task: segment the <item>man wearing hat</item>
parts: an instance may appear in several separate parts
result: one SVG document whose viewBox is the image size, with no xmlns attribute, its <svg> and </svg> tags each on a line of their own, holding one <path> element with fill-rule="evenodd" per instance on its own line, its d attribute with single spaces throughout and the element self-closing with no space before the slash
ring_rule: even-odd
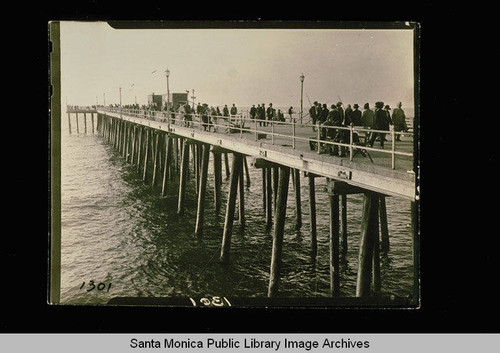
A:
<svg viewBox="0 0 500 353">
<path fill-rule="evenodd" d="M 389 131 L 389 125 L 392 125 L 392 122 L 388 116 L 386 111 L 384 109 L 384 102 L 376 102 L 375 105 L 376 108 L 374 116 L 374 123 L 373 128 L 376 130 L 384 130 Z M 385 133 L 373 132 L 368 145 L 372 147 L 378 135 L 380 139 L 380 147 L 384 149 Z"/>
<path fill-rule="evenodd" d="M 360 110 L 358 110 L 359 106 L 358 104 L 354 104 L 353 106 L 353 110 L 350 115 L 351 115 L 351 122 L 352 122 L 354 126 L 363 126 L 362 120 L 361 117 L 362 115 Z"/>
<path fill-rule="evenodd" d="M 401 109 L 402 104 L 400 101 L 397 105 L 397 108 L 394 109 L 392 115 L 392 121 L 394 125 L 394 130 L 395 132 L 404 131 L 404 132 L 408 131 L 408 128 L 406 122 L 406 117 L 404 112 L 402 108 Z M 396 134 L 396 141 L 400 141 L 400 134 Z"/>
</svg>

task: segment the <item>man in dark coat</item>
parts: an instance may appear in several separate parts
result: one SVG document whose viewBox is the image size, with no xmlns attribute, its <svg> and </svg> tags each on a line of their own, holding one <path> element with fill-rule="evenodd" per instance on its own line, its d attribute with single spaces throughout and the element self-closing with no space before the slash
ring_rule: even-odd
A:
<svg viewBox="0 0 500 353">
<path fill-rule="evenodd" d="M 316 100 L 310 108 L 309 111 L 309 116 L 310 114 L 312 124 L 315 125 L 316 125 L 317 121 L 317 106 L 318 102 Z M 314 126 L 313 127 L 313 131 L 316 131 L 316 127 Z"/>
<path fill-rule="evenodd" d="M 322 108 L 321 109 L 321 115 L 319 116 L 319 120 L 322 124 L 326 122 L 329 112 L 329 111 L 326 104 L 323 104 Z"/>
<path fill-rule="evenodd" d="M 250 117 L 251 119 L 255 119 L 256 114 L 257 110 L 255 106 L 256 105 L 252 105 L 252 107 L 250 109 Z"/>
<path fill-rule="evenodd" d="M 406 118 L 405 113 L 401 107 L 402 105 L 401 101 L 397 104 L 397 108 L 394 109 L 392 115 L 392 119 L 394 126 L 394 131 L 397 132 L 403 131 L 404 132 L 408 131 L 408 128 L 406 122 Z M 396 134 L 396 141 L 400 141 L 400 134 Z"/>
<path fill-rule="evenodd" d="M 351 122 L 352 122 L 354 126 L 363 126 L 362 120 L 361 117 L 362 115 L 360 110 L 358 110 L 359 106 L 358 104 L 354 104 L 353 107 L 354 108 L 350 115 L 351 117 Z"/>
<path fill-rule="evenodd" d="M 386 111 L 382 108 L 384 108 L 384 102 L 376 102 L 375 104 L 376 108 L 374 116 L 374 123 L 373 128 L 376 130 L 380 130 L 389 131 L 389 125 L 392 124 L 389 117 L 388 118 Z M 378 135 L 380 139 L 380 148 L 384 148 L 385 133 L 373 132 L 369 142 L 369 146 L 372 147 L 374 143 Z"/>
</svg>

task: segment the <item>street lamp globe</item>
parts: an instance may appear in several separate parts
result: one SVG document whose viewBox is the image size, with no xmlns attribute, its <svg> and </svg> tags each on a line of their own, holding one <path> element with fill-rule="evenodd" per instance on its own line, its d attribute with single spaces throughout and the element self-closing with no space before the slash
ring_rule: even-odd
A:
<svg viewBox="0 0 500 353">
<path fill-rule="evenodd" d="M 300 77 L 300 81 L 303 82 L 304 82 L 305 76 L 304 77 L 303 72 Z"/>
</svg>

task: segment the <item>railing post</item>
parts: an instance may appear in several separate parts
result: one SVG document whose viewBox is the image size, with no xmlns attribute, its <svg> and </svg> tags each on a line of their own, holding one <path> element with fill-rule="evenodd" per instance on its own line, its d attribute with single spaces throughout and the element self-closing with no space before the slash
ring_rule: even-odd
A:
<svg viewBox="0 0 500 353">
<path fill-rule="evenodd" d="M 243 116 L 241 113 L 240 118 L 240 138 L 242 138 L 243 128 Z"/>
<path fill-rule="evenodd" d="M 254 120 L 255 124 L 255 141 L 258 141 L 257 124 L 257 119 L 258 119 L 256 116 Z"/>
<path fill-rule="evenodd" d="M 350 161 L 354 160 L 353 159 L 353 123 L 352 123 L 349 125 L 350 129 L 349 131 L 350 135 L 349 143 L 350 155 Z"/>
<path fill-rule="evenodd" d="M 317 153 L 320 154 L 321 147 L 320 146 L 320 134 L 321 124 L 322 123 L 318 122 L 317 127 Z"/>
<path fill-rule="evenodd" d="M 391 137 L 391 163 L 392 169 L 395 169 L 395 135 L 393 125 L 390 125 Z"/>
<path fill-rule="evenodd" d="M 271 117 L 271 127 L 272 141 L 272 145 L 274 145 L 274 121 Z"/>
</svg>

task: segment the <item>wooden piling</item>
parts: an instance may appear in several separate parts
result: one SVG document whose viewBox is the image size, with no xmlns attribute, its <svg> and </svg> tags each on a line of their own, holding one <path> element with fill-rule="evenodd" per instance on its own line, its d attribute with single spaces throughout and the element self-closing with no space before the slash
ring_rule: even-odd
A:
<svg viewBox="0 0 500 353">
<path fill-rule="evenodd" d="M 250 187 L 251 181 L 250 182 L 250 177 L 246 155 L 243 160 L 244 164 L 243 162 L 246 178 L 246 186 L 249 187 Z"/>
<path fill-rule="evenodd" d="M 79 134 L 79 124 L 78 117 L 78 113 L 75 113 L 76 119 L 77 134 Z"/>
<path fill-rule="evenodd" d="M 272 201 L 273 209 L 273 213 L 277 212 L 276 211 L 276 205 L 278 189 L 279 167 L 275 166 L 271 168 L 272 172 L 272 185 L 273 197 Z"/>
<path fill-rule="evenodd" d="M 295 229 L 300 229 L 302 225 L 301 199 L 301 195 L 300 191 L 301 187 L 300 178 L 300 170 L 298 169 L 293 169 L 294 177 L 295 202 Z"/>
<path fill-rule="evenodd" d="M 163 173 L 162 189 L 161 194 L 162 196 L 166 196 L 167 186 L 167 182 L 168 174 L 172 158 L 171 159 L 172 151 L 171 153 L 172 145 L 172 140 L 169 135 L 165 135 L 165 157 Z"/>
<path fill-rule="evenodd" d="M 229 179 L 230 175 L 229 163 L 228 154 L 226 153 L 224 153 L 224 158 L 226 174 L 226 180 Z"/>
<path fill-rule="evenodd" d="M 158 163 L 159 147 L 159 139 L 160 137 L 158 132 L 155 133 L 156 137 L 155 140 L 155 144 L 153 160 L 153 172 L 151 185 L 154 187 L 156 184 L 156 179 Z"/>
<path fill-rule="evenodd" d="M 286 209 L 290 171 L 290 167 L 279 167 L 279 177 L 277 197 L 275 217 L 273 237 L 272 253 L 270 271 L 270 277 L 268 291 L 268 297 L 274 297 L 277 295 L 279 284 L 283 241 L 285 220 L 286 218 Z"/>
<path fill-rule="evenodd" d="M 329 193 L 329 234 L 330 256 L 330 288 L 332 296 L 336 296 L 339 295 L 340 289 L 340 281 L 339 258 L 340 253 L 339 248 L 339 195 L 334 193 Z"/>
<path fill-rule="evenodd" d="M 372 273 L 374 246 L 375 244 L 374 239 L 377 230 L 378 224 L 377 220 L 378 216 L 378 206 L 379 204 L 378 195 L 372 192 L 366 192 L 364 196 L 360 240 L 360 244 L 358 262 L 358 267 L 356 293 L 356 297 L 364 297 L 369 296 L 371 292 Z"/>
<path fill-rule="evenodd" d="M 221 153 L 217 152 L 213 152 L 214 176 L 214 194 L 215 212 L 217 213 L 220 211 L 222 200 L 221 201 L 222 173 L 222 160 Z"/>
<path fill-rule="evenodd" d="M 143 181 L 146 182 L 147 174 L 147 169 L 149 154 L 149 134 L 150 136 L 149 130 L 145 130 L 145 149 L 144 154 L 143 173 Z"/>
<path fill-rule="evenodd" d="M 180 176 L 179 190 L 178 197 L 178 209 L 177 213 L 181 216 L 184 212 L 185 204 L 185 193 L 187 178 L 187 171 L 189 167 L 189 145 L 185 141 L 182 145 L 181 165 Z"/>
<path fill-rule="evenodd" d="M 201 236 L 203 231 L 204 217 L 205 199 L 208 171 L 209 157 L 210 149 L 210 145 L 204 144 L 202 147 L 202 159 L 199 188 L 198 194 L 197 211 L 195 231 L 195 235 Z"/>
<path fill-rule="evenodd" d="M 91 113 L 91 121 L 92 125 L 91 123 L 92 129 L 92 134 L 94 134 L 94 113 Z"/>
<path fill-rule="evenodd" d="M 241 160 L 243 161 L 239 175 L 239 193 L 238 198 L 239 196 L 239 219 L 241 227 L 244 228 L 245 226 L 245 221 L 244 200 L 245 189 L 244 180 L 244 168 L 245 162 L 246 160 L 244 155 Z"/>
<path fill-rule="evenodd" d="M 137 126 L 133 125 L 131 131 L 131 151 L 130 162 L 131 164 L 135 164 L 136 143 L 136 127 Z"/>
<path fill-rule="evenodd" d="M 84 131 L 86 135 L 87 133 L 87 124 L 86 113 L 83 113 L 84 117 Z"/>
<path fill-rule="evenodd" d="M 385 252 L 389 251 L 390 245 L 389 234 L 387 218 L 387 212 L 386 207 L 385 196 L 380 196 L 379 207 L 380 226 L 381 238 L 381 250 Z"/>
<path fill-rule="evenodd" d="M 262 179 L 262 195 L 263 209 L 265 215 L 266 209 L 266 169 L 264 168 L 261 169 Z"/>
<path fill-rule="evenodd" d="M 340 197 L 341 202 L 340 203 L 341 218 L 340 219 L 340 230 L 342 241 L 342 250 L 345 254 L 346 253 L 348 249 L 347 226 L 347 195 L 345 194 L 341 194 Z"/>
<path fill-rule="evenodd" d="M 71 126 L 71 122 L 70 113 L 67 113 L 68 119 L 69 134 L 73 133 L 72 132 L 71 129 L 72 131 Z"/>
<path fill-rule="evenodd" d="M 225 219 L 220 259 L 222 263 L 228 263 L 229 259 L 230 246 L 235 210 L 238 182 L 239 184 L 239 175 L 241 171 L 242 165 L 242 155 L 238 153 L 234 153 L 233 156 L 232 170 L 230 174 L 230 178 L 229 193 L 227 200 L 226 212 Z"/>
<path fill-rule="evenodd" d="M 273 193 L 272 188 L 272 174 L 270 166 L 269 168 L 265 168 L 266 172 L 266 225 L 269 229 L 272 225 L 273 220 L 272 205 L 272 197 Z"/>
<path fill-rule="evenodd" d="M 141 163 L 141 158 L 143 147 L 142 137 L 143 133 L 143 128 L 139 126 L 138 129 L 138 134 L 137 139 L 138 137 L 137 152 L 137 172 L 139 172 Z"/>
<path fill-rule="evenodd" d="M 315 189 L 315 176 L 309 172 L 308 176 L 309 196 L 310 225 L 311 229 L 311 235 L 310 233 L 311 241 L 311 253 L 314 258 L 317 253 L 317 243 L 316 220 L 316 212 Z"/>
</svg>

